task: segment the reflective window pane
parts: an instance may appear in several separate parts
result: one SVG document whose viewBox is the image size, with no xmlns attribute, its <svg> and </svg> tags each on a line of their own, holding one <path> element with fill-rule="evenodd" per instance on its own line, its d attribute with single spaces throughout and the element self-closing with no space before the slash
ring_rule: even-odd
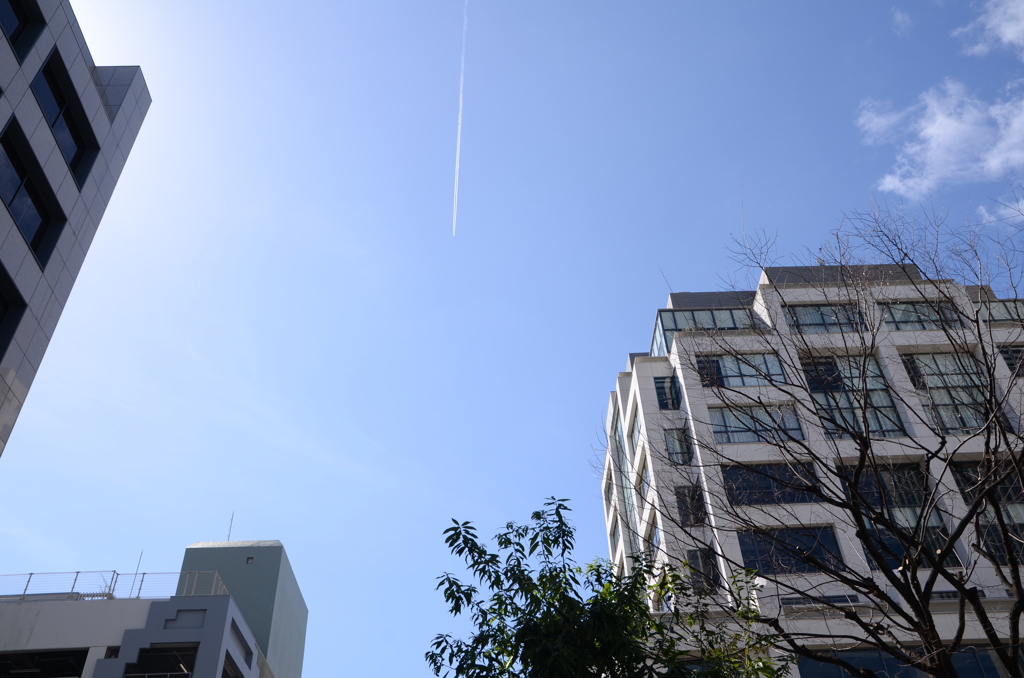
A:
<svg viewBox="0 0 1024 678">
<path fill-rule="evenodd" d="M 738 466 L 724 466 L 722 470 L 726 494 L 732 506 L 778 504 L 809 503 L 818 502 L 818 497 L 810 490 L 818 484 L 812 465 L 808 463 L 801 464 L 754 464 Z"/>
<path fill-rule="evenodd" d="M 689 464 L 693 457 L 693 444 L 688 429 L 668 429 L 664 432 L 669 461 L 675 464 Z"/>
<path fill-rule="evenodd" d="M 15 7 L 10 0 L 0 0 L 0 27 L 9 39 L 12 41 L 16 40 L 21 31 L 24 22 L 19 8 Z"/>
<path fill-rule="evenodd" d="M 715 442 L 722 443 L 776 442 L 780 441 L 803 440 L 803 435 L 794 407 L 788 404 L 766 408 L 757 407 L 737 408 L 714 407 L 708 409 Z"/>
<path fill-rule="evenodd" d="M 809 573 L 827 569 L 840 570 L 844 569 L 839 547 L 832 526 L 779 529 L 767 529 L 756 531 L 742 531 L 738 532 L 744 567 L 766 574 Z"/>
<path fill-rule="evenodd" d="M 41 109 L 48 124 L 52 127 L 59 117 L 61 112 L 62 105 L 58 100 L 58 95 L 53 90 L 51 84 L 46 77 L 43 70 L 36 77 L 32 84 L 32 88 Z"/>
<path fill-rule="evenodd" d="M 0 148 L 0 197 L 5 205 L 10 204 L 21 185 L 22 179 L 7 153 Z"/>
<path fill-rule="evenodd" d="M 55 139 L 66 161 L 69 165 L 73 164 L 78 153 L 78 145 L 70 128 L 67 119 L 67 112 L 59 116 L 56 122 L 53 126 L 53 131 Z"/>
<path fill-rule="evenodd" d="M 23 185 L 14 198 L 9 207 L 12 216 L 27 241 L 31 244 L 36 236 L 43 221 L 40 212 L 25 185 Z"/>
</svg>

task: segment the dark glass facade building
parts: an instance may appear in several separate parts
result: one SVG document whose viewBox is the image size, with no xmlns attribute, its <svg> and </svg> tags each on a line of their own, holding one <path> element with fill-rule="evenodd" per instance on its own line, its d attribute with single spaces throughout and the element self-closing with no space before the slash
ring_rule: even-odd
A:
<svg viewBox="0 0 1024 678">
<path fill-rule="evenodd" d="M 0 452 L 5 446 L 151 102 L 140 67 L 95 65 L 71 7 L 65 0 L 0 0 L 0 203 L 0 353 Z"/>
</svg>

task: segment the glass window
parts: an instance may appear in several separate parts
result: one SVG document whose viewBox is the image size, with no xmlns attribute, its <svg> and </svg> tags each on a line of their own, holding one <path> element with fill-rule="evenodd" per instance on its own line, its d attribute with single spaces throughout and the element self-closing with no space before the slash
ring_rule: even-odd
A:
<svg viewBox="0 0 1024 678">
<path fill-rule="evenodd" d="M 63 64 L 55 52 L 33 81 L 31 86 L 41 110 L 68 165 L 74 171 L 81 161 L 85 148 L 82 133 L 73 113 L 68 104 L 68 97 L 60 83 Z"/>
<path fill-rule="evenodd" d="M 8 130 L 0 139 L 0 196 L 18 227 L 32 248 L 37 249 L 42 239 L 45 214 L 41 199 L 27 170 L 19 155 Z"/>
<path fill-rule="evenodd" d="M 889 303 L 879 304 L 883 319 L 888 329 L 896 331 L 921 330 L 932 330 L 960 326 L 960 318 L 956 308 L 950 301 L 932 301 Z"/>
<path fill-rule="evenodd" d="M 637 490 L 641 507 L 647 499 L 651 486 L 651 474 L 650 467 L 645 456 L 640 463 L 640 470 L 637 481 Z"/>
<path fill-rule="evenodd" d="M 954 462 L 952 468 L 959 490 L 968 504 L 974 503 L 979 489 L 994 488 L 995 507 L 990 499 L 978 519 L 979 540 L 984 551 L 1000 565 L 1009 565 L 1009 552 L 1014 554 L 1018 562 L 1024 562 L 1024 488 L 1017 473 L 1008 464 L 996 467 L 988 466 L 984 472 L 981 462 Z M 1000 528 L 996 513 L 997 509 L 1002 516 L 1006 529 L 1005 535 Z"/>
<path fill-rule="evenodd" d="M 706 506 L 702 489 L 699 485 L 683 485 L 675 487 L 675 493 L 681 526 L 690 527 L 704 524 L 706 517 Z"/>
<path fill-rule="evenodd" d="M 680 410 L 682 397 L 680 385 L 677 378 L 674 375 L 670 377 L 655 377 L 654 379 L 659 409 L 664 410 Z"/>
<path fill-rule="evenodd" d="M 611 547 L 611 554 L 613 557 L 618 550 L 620 542 L 620 534 L 619 523 L 617 514 L 613 514 L 612 521 L 612 528 L 610 537 Z"/>
<path fill-rule="evenodd" d="M 862 650 L 841 650 L 833 654 L 856 667 L 873 671 L 875 675 L 890 678 L 927 678 L 927 674 L 902 663 L 887 653 L 876 650 L 866 649 Z M 991 649 L 979 648 L 972 643 L 972 647 L 966 648 L 953 654 L 952 661 L 957 675 L 961 678 L 999 678 L 1006 674 L 1002 669 L 1002 663 Z M 806 658 L 800 658 L 798 662 L 799 671 L 801 678 L 849 678 L 849 674 L 839 666 Z"/>
<path fill-rule="evenodd" d="M 853 304 L 837 304 L 833 305 L 810 305 L 786 306 L 788 324 L 792 332 L 804 334 L 825 333 L 836 333 L 865 330 L 865 325 L 859 308 Z"/>
<path fill-rule="evenodd" d="M 810 503 L 820 501 L 811 490 L 819 484 L 812 465 L 808 463 L 800 464 L 752 464 L 740 466 L 724 466 L 722 470 L 726 494 L 731 504 L 735 506 L 777 504 Z"/>
<path fill-rule="evenodd" d="M 990 302 L 983 304 L 981 317 L 988 322 L 1005 322 L 1020 323 L 1024 322 L 1024 300 L 1011 299 L 1013 300 L 1007 300 Z"/>
<path fill-rule="evenodd" d="M 816 410 L 827 435 L 833 438 L 850 438 L 853 431 L 863 433 L 866 425 L 868 433 L 883 437 L 904 435 L 904 429 L 878 364 L 873 356 L 860 357 L 815 357 L 802 362 L 810 393 L 815 402 Z"/>
<path fill-rule="evenodd" d="M 767 408 L 708 408 L 714 437 L 717 443 L 740 443 L 794 440 L 803 440 L 802 431 L 794 409 L 790 404 Z"/>
<path fill-rule="evenodd" d="M 669 429 L 665 430 L 665 436 L 666 446 L 669 462 L 676 464 L 687 464 L 691 462 L 694 455 L 693 442 L 688 428 L 683 428 L 679 429 Z"/>
<path fill-rule="evenodd" d="M 1000 352 L 1007 366 L 1010 370 L 1012 374 L 1012 378 L 1017 378 L 1024 370 L 1021 369 L 1022 364 L 1024 364 L 1024 345 L 1009 345 L 1000 347 Z"/>
<path fill-rule="evenodd" d="M 613 472 L 610 471 L 606 480 L 604 490 L 604 497 L 606 508 L 612 506 L 614 485 L 613 480 Z"/>
<path fill-rule="evenodd" d="M 949 535 L 939 512 L 933 506 L 925 516 L 925 501 L 930 495 L 927 476 L 920 464 L 894 464 L 886 467 L 865 468 L 857 478 L 855 467 L 840 467 L 839 471 L 847 497 L 881 511 L 893 529 L 878 525 L 872 525 L 871 541 L 882 552 L 885 568 L 896 569 L 906 557 L 916 557 L 920 567 L 928 567 L 927 561 L 919 558 L 919 554 L 907 552 L 905 545 L 926 549 L 932 554 L 945 547 Z M 865 555 L 872 570 L 882 568 L 865 548 Z M 950 557 L 953 562 L 946 561 L 952 568 L 961 566 L 959 556 L 954 552 Z M 850 492 L 856 479 L 857 494 Z"/>
<path fill-rule="evenodd" d="M 738 532 L 744 567 L 766 574 L 813 573 L 825 569 L 840 570 L 844 568 L 834 530 L 831 526 L 775 529 L 765 529 L 757 531 L 742 531 Z"/>
<path fill-rule="evenodd" d="M 690 549 L 686 551 L 686 565 L 690 575 L 691 583 L 697 591 L 711 592 L 717 589 L 720 584 L 720 579 L 716 559 L 712 551 L 706 548 L 700 549 Z"/>
<path fill-rule="evenodd" d="M 645 541 L 645 554 L 650 562 L 653 562 L 659 553 L 661 542 L 661 533 L 657 522 L 654 522 L 649 529 Z"/>
<path fill-rule="evenodd" d="M 681 331 L 741 330 L 749 329 L 754 325 L 750 308 L 736 308 L 734 309 L 672 310 L 661 310 L 658 314 L 655 333 L 652 343 L 651 356 L 667 356 L 672 350 L 674 332 Z"/>
<path fill-rule="evenodd" d="M 731 387 L 767 385 L 787 382 L 778 357 L 774 354 L 743 354 L 736 355 L 697 356 L 696 365 L 703 386 Z"/>
<path fill-rule="evenodd" d="M 986 404 L 983 394 L 984 380 L 977 369 L 975 358 L 969 354 L 945 353 L 903 355 L 903 362 L 909 377 L 915 388 L 932 428 L 942 434 L 973 433 L 984 425 L 987 419 Z"/>
<path fill-rule="evenodd" d="M 624 526 L 631 554 L 637 552 L 640 548 L 637 530 L 636 507 L 633 486 L 629 477 L 631 467 L 628 461 L 623 439 L 622 419 L 617 407 L 612 416 L 611 451 L 613 458 L 613 471 L 616 475 L 615 482 L 619 492 L 620 507 L 624 507 Z"/>
<path fill-rule="evenodd" d="M 630 438 L 632 446 L 632 452 L 635 454 L 639 448 L 641 433 L 641 421 L 638 407 L 633 416 L 630 427 Z"/>
<path fill-rule="evenodd" d="M 0 0 L 0 26 L 11 44 L 15 43 L 24 31 L 28 21 L 23 8 L 17 0 Z"/>
</svg>

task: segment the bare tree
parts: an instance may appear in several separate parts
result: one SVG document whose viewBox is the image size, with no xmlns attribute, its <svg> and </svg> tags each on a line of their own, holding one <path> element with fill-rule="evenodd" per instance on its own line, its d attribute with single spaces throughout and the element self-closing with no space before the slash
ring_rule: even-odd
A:
<svg viewBox="0 0 1024 678">
<path fill-rule="evenodd" d="M 667 376 L 655 377 L 659 408 L 623 406 L 611 422 L 606 497 L 616 491 L 627 533 L 625 552 L 643 550 L 689 564 L 710 586 L 731 571 L 754 569 L 763 583 L 758 622 L 780 650 L 866 678 L 877 674 L 838 650 L 871 649 L 937 678 L 957 677 L 967 647 L 984 646 L 1008 677 L 1022 678 L 1020 621 L 1024 606 L 1024 453 L 1021 386 L 1015 379 L 1024 359 L 1024 302 L 1017 300 L 1024 268 L 1016 230 L 947 226 L 941 217 L 919 218 L 885 206 L 850 216 L 824 246 L 791 266 L 779 267 L 770 238 L 739 243 L 732 254 L 758 277 L 756 288 L 720 294 L 711 308 L 690 312 L 672 328 L 663 310 L 652 351 L 668 358 Z"/>
</svg>

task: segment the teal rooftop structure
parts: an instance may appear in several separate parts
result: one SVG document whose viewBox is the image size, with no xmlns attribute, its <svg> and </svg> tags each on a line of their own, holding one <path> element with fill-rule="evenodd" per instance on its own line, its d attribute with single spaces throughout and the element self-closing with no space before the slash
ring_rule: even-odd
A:
<svg viewBox="0 0 1024 678">
<path fill-rule="evenodd" d="M 245 619 L 276 678 L 301 678 L 308 611 L 283 545 L 279 540 L 267 541 L 198 542 L 186 548 L 181 572 L 217 572 Z"/>
</svg>

